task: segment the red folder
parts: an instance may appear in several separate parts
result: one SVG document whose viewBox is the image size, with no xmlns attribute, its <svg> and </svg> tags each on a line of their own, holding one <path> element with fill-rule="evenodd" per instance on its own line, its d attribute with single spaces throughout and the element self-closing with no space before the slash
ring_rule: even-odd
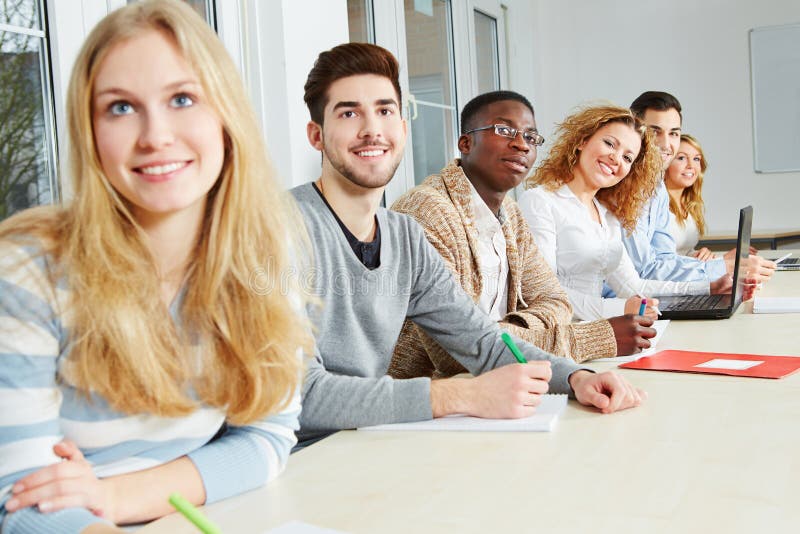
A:
<svg viewBox="0 0 800 534">
<path fill-rule="evenodd" d="M 619 365 L 620 368 L 717 374 L 737 376 L 778 379 L 789 375 L 800 369 L 800 357 L 718 353 L 712 352 L 700 352 L 673 350 L 665 350 L 648 357 L 643 357 L 638 360 Z M 749 362 L 762 362 L 745 369 L 737 369 L 725 368 L 724 362 L 718 362 L 722 367 L 708 366 L 708 362 L 715 360 L 725 360 L 741 362 L 745 365 Z M 737 363 L 731 362 L 728 367 L 735 366 Z M 697 367 L 702 364 L 706 366 Z"/>
</svg>

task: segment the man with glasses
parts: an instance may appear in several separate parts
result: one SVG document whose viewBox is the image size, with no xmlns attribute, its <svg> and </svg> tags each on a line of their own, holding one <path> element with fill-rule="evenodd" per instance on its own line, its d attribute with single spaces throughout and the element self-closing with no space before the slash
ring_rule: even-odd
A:
<svg viewBox="0 0 800 534">
<path fill-rule="evenodd" d="M 409 215 L 421 224 L 429 241 L 443 257 L 446 265 L 479 308 L 502 328 L 548 352 L 581 362 L 595 358 L 630 354 L 650 346 L 648 339 L 656 334 L 650 319 L 632 315 L 591 322 L 571 324 L 572 310 L 566 294 L 535 245 L 527 225 L 515 201 L 506 194 L 524 180 L 536 159 L 537 149 L 545 140 L 537 131 L 532 105 L 523 95 L 509 91 L 496 91 L 477 96 L 464 107 L 461 117 L 462 133 L 457 143 L 462 157 L 453 161 L 438 174 L 428 177 L 423 184 L 405 194 L 393 206 L 394 210 Z M 411 322 L 407 321 L 397 345 L 389 373 L 398 378 L 421 376 L 446 377 L 465 372 L 464 368 L 437 343 Z"/>
</svg>

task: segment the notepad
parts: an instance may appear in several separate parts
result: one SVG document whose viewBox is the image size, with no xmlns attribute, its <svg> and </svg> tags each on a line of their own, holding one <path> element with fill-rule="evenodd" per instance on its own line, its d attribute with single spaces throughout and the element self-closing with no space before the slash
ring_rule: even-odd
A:
<svg viewBox="0 0 800 534">
<path fill-rule="evenodd" d="M 760 314 L 785 313 L 796 313 L 800 312 L 800 298 L 794 297 L 755 297 L 753 307 L 753 313 Z"/>
<path fill-rule="evenodd" d="M 656 346 L 662 337 L 670 322 L 670 320 L 658 320 L 654 322 L 653 327 L 657 332 L 656 336 L 650 339 L 651 347 L 639 353 L 631 355 L 606 358 L 602 358 L 591 360 L 595 362 L 607 362 L 624 363 L 634 361 L 640 358 L 654 354 L 657 350 Z"/>
<path fill-rule="evenodd" d="M 567 396 L 562 394 L 548 394 L 542 396 L 541 402 L 532 416 L 518 419 L 487 419 L 462 415 L 455 415 L 417 422 L 378 425 L 358 428 L 361 431 L 460 431 L 483 432 L 545 432 L 552 431 L 557 421 L 567 404 Z"/>
</svg>

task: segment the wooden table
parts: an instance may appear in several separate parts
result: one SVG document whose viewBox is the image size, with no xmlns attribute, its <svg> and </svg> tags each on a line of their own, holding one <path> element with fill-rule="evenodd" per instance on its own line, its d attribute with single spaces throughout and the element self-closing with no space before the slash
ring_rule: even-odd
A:
<svg viewBox="0 0 800 534">
<path fill-rule="evenodd" d="M 591 533 L 664 532 L 800 532 L 800 373 L 778 380 L 627 370 L 620 370 L 629 380 L 648 391 L 650 399 L 640 408 L 605 416 L 571 401 L 553 433 L 441 433 L 341 432 L 292 456 L 285 473 L 267 487 L 206 507 L 204 511 L 228 533 L 259 533 L 294 519 L 351 533 L 587 532 Z M 800 356 L 800 315 L 753 315 L 748 302 L 731 319 L 718 321 L 672 321 L 659 347 Z M 800 272 L 781 272 L 759 294 L 800 296 Z M 172 515 L 143 528 L 144 534 L 195 532 L 182 518 Z M 617 364 L 592 363 L 596 370 L 612 370 Z"/>
</svg>

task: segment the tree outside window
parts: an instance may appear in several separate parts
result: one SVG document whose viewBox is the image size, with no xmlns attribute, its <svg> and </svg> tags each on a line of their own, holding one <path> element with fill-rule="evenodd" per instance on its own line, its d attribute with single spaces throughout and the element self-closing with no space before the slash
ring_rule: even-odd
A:
<svg viewBox="0 0 800 534">
<path fill-rule="evenodd" d="M 47 50 L 40 2 L 33 0 L 0 0 L 0 220 L 30 206 L 51 203 L 56 197 L 54 156 L 49 98 L 49 79 Z"/>
</svg>

